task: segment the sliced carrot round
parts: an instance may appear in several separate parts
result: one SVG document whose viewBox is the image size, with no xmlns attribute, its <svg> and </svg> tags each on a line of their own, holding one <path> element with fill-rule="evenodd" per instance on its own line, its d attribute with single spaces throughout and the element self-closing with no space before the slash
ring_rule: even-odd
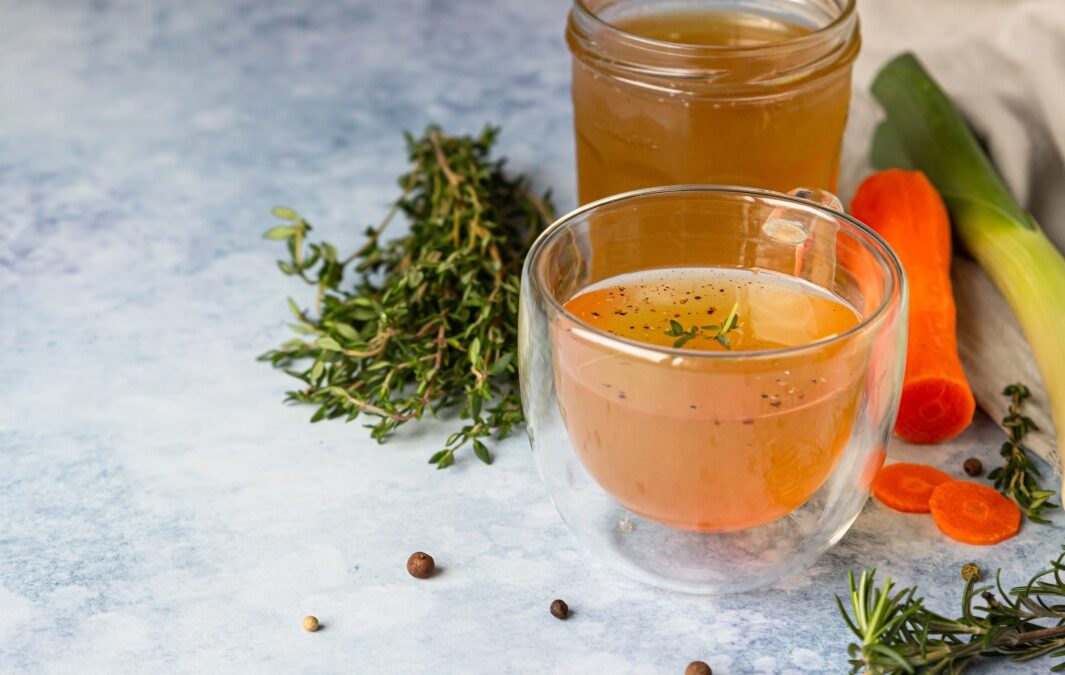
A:
<svg viewBox="0 0 1065 675">
<path fill-rule="evenodd" d="M 969 481 L 952 480 L 939 485 L 934 489 L 929 503 L 934 521 L 939 529 L 950 538 L 963 543 L 979 545 L 995 544 L 1014 536 L 1020 529 L 1021 513 L 1016 504 L 991 487 Z"/>
<path fill-rule="evenodd" d="M 882 467 L 872 484 L 872 495 L 887 507 L 898 511 L 914 513 L 926 513 L 930 510 L 929 501 L 934 489 L 939 485 L 953 480 L 951 476 L 929 465 L 906 463 L 896 463 Z"/>
</svg>

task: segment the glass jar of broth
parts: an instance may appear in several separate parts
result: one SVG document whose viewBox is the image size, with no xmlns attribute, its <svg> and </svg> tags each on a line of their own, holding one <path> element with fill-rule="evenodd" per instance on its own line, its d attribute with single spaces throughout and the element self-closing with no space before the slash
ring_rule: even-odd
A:
<svg viewBox="0 0 1065 675">
<path fill-rule="evenodd" d="M 836 191 L 841 142 L 849 108 L 852 64 L 861 46 L 854 0 L 575 0 L 568 22 L 567 40 L 573 55 L 573 96 L 579 200 L 583 203 L 630 190 L 654 186 L 687 183 L 733 184 L 785 191 L 797 186 Z"/>
</svg>

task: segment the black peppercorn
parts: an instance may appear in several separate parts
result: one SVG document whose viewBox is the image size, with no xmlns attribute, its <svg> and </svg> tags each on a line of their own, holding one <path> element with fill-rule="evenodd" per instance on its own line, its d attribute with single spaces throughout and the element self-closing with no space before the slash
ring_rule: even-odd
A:
<svg viewBox="0 0 1065 675">
<path fill-rule="evenodd" d="M 966 474 L 973 477 L 978 476 L 983 472 L 982 462 L 976 458 L 969 458 L 963 463 L 963 468 Z"/>
<path fill-rule="evenodd" d="M 550 611 L 553 616 L 560 620 L 566 620 L 569 615 L 569 609 L 567 603 L 560 599 L 555 599 L 550 606 Z"/>
</svg>

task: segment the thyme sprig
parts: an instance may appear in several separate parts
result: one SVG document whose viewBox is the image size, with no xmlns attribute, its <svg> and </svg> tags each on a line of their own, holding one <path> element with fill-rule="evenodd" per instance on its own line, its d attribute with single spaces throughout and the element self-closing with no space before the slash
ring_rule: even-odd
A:
<svg viewBox="0 0 1065 675">
<path fill-rule="evenodd" d="M 664 334 L 676 338 L 673 344 L 673 348 L 680 348 L 703 331 L 714 332 L 714 334 L 706 337 L 722 344 L 726 349 L 731 351 L 731 344 L 727 334 L 739 327 L 738 316 L 740 309 L 740 303 L 736 301 L 723 324 L 693 325 L 686 330 L 682 324 L 674 319 L 669 319 L 670 329 Z"/>
<path fill-rule="evenodd" d="M 516 379 L 517 313 L 521 264 L 534 237 L 551 221 L 550 195 L 534 196 L 524 178 L 505 175 L 503 161 L 488 159 L 499 129 L 488 127 L 477 137 L 451 136 L 431 126 L 420 139 L 406 135 L 411 170 L 398 181 L 402 191 L 381 224 L 366 230 L 366 242 L 349 257 L 341 259 L 332 243 L 307 243 L 311 225 L 290 208 L 278 207 L 272 213 L 282 221 L 264 236 L 287 243 L 288 259 L 277 262 L 281 271 L 317 288 L 313 312 L 288 301 L 296 322 L 291 327 L 300 336 L 259 357 L 303 382 L 301 388 L 288 392 L 286 400 L 317 405 L 311 422 L 342 417 L 350 421 L 365 415 L 373 417 L 371 436 L 381 443 L 402 423 L 454 410 L 466 421 L 429 460 L 440 469 L 453 464 L 457 450 L 468 444 L 485 464 L 493 459 L 483 439 L 505 437 L 523 419 Z M 409 220 L 409 233 L 387 241 L 381 236 L 398 213 Z M 342 283 L 347 271 L 354 272 L 354 283 Z"/>
<path fill-rule="evenodd" d="M 1003 395 L 1010 397 L 1011 401 L 1002 425 L 1009 431 L 1009 439 L 1001 445 L 1001 454 L 1004 459 L 1003 465 L 991 471 L 988 476 L 996 488 L 1015 502 L 1030 521 L 1042 524 L 1050 523 L 1042 515 L 1044 508 L 1057 508 L 1056 504 L 1049 501 L 1056 493 L 1052 490 L 1040 489 L 1038 482 L 1040 472 L 1027 454 L 1022 444 L 1027 432 L 1039 430 L 1033 420 L 1021 413 L 1023 403 L 1032 396 L 1028 388 L 1021 384 L 1012 384 L 1003 389 Z"/>
<path fill-rule="evenodd" d="M 995 586 L 978 587 L 979 577 L 974 575 L 966 583 L 962 599 L 961 618 L 951 619 L 929 610 L 915 588 L 897 589 L 889 577 L 880 587 L 875 582 L 875 570 L 862 572 L 857 581 L 853 572 L 849 576 L 851 612 L 845 609 L 843 600 L 837 595 L 837 604 L 845 622 L 859 640 L 847 646 L 852 674 L 861 672 L 876 675 L 893 675 L 927 673 L 960 673 L 977 656 L 1004 656 L 1018 662 L 1049 655 L 1053 658 L 1065 658 L 1065 555 L 1064 551 L 1044 570 L 1032 577 L 1027 584 L 1005 591 L 998 571 Z M 1050 669 L 1055 672 L 1065 670 L 1064 661 Z"/>
</svg>

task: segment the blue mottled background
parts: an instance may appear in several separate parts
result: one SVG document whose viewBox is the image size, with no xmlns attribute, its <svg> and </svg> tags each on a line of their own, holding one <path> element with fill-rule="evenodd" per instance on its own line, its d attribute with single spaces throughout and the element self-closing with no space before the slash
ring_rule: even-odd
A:
<svg viewBox="0 0 1065 675">
<path fill-rule="evenodd" d="M 442 473 L 425 465 L 444 425 L 411 427 L 380 448 L 357 425 L 307 425 L 310 410 L 280 404 L 288 382 L 254 357 L 286 337 L 284 296 L 304 292 L 275 270 L 278 245 L 260 239 L 275 203 L 294 205 L 344 249 L 356 245 L 363 228 L 385 212 L 405 160 L 400 132 L 437 121 L 451 131 L 474 131 L 487 121 L 503 124 L 500 150 L 542 186 L 552 185 L 561 208 L 573 205 L 568 55 L 562 37 L 566 0 L 389 0 L 385 2 L 114 1 L 72 2 L 2 0 L 0 12 L 0 672 L 189 672 L 680 673 L 690 659 L 705 659 L 717 673 L 843 673 L 847 635 L 833 604 L 848 568 L 875 565 L 906 583 L 920 583 L 937 609 L 954 611 L 963 561 L 1003 567 L 1010 582 L 1051 557 L 1062 540 L 1061 517 L 1052 528 L 1029 527 L 1008 544 L 981 550 L 947 542 L 927 519 L 891 513 L 871 502 L 849 535 L 811 571 L 757 594 L 706 599 L 634 586 L 583 555 L 548 502 L 523 437 L 502 443 L 491 469 L 466 460 Z M 929 458 L 954 471 L 969 454 L 991 461 L 999 433 L 982 417 L 970 432 L 938 451 L 892 448 L 899 458 Z M 403 561 L 416 548 L 434 553 L 444 572 L 428 583 L 409 579 Z M 857 72 L 864 78 L 877 63 L 875 16 L 889 13 L 883 3 L 866 3 L 869 45 Z M 850 130 L 845 191 L 858 175 L 865 130 Z M 552 597 L 567 598 L 575 615 L 563 624 L 546 612 Z M 299 622 L 309 612 L 321 617 L 325 630 L 305 634 Z M 1015 666 L 1009 672 L 1042 672 L 1045 668 Z"/>
</svg>

